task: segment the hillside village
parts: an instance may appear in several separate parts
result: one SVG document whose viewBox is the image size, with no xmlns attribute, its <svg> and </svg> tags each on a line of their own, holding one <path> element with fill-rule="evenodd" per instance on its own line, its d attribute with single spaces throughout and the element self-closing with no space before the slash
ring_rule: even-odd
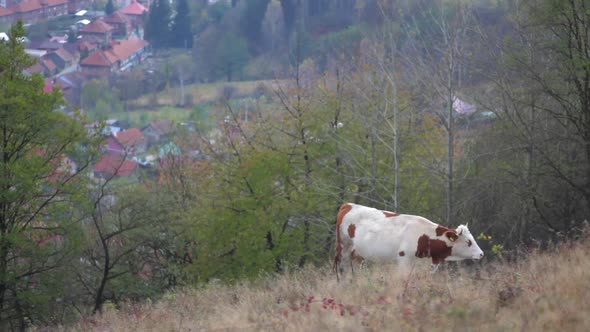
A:
<svg viewBox="0 0 590 332">
<path fill-rule="evenodd" d="M 149 1 L 143 0 L 126 1 L 128 4 L 110 15 L 106 15 L 85 9 L 90 4 L 90 0 L 25 0 L 18 2 L 14 0 L 5 0 L 0 3 L 0 22 L 12 24 L 21 19 L 26 25 L 61 16 L 70 15 L 76 18 L 77 37 L 75 41 L 68 40 L 68 36 L 50 36 L 43 40 L 27 40 L 25 45 L 27 53 L 37 58 L 38 62 L 25 71 L 30 74 L 38 73 L 46 77 L 44 92 L 49 92 L 56 87 L 61 89 L 69 105 L 79 106 L 81 90 L 85 81 L 98 77 L 105 77 L 111 74 L 124 71 L 144 61 L 149 55 L 149 43 L 142 39 L 143 31 L 143 19 L 148 9 Z M 107 138 L 104 145 L 104 156 L 95 165 L 93 175 L 98 178 L 129 177 L 138 175 L 141 169 L 151 168 L 154 161 L 168 153 L 179 154 L 179 148 L 168 139 L 175 130 L 175 124 L 168 120 L 155 121 L 142 128 L 129 128 L 115 119 L 107 120 L 102 134 Z M 147 153 L 148 149 L 157 150 L 160 144 L 160 157 Z M 96 122 L 88 126 L 89 132 L 102 124 Z M 68 159 L 67 164 L 76 168 L 72 161 Z"/>
</svg>

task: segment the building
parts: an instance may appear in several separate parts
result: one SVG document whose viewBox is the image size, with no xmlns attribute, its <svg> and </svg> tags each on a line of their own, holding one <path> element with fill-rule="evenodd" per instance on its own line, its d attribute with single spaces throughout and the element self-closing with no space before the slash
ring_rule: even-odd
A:
<svg viewBox="0 0 590 332">
<path fill-rule="evenodd" d="M 111 43 L 109 48 L 101 49 L 87 56 L 80 64 L 81 71 L 86 74 L 99 76 L 106 75 L 113 72 L 125 70 L 142 62 L 147 56 L 147 49 L 149 44 L 145 41 L 134 36 L 126 40 L 116 40 Z"/>
<path fill-rule="evenodd" d="M 26 0 L 16 3 L 10 0 L 5 2 L 6 6 L 0 6 L 0 23 L 5 23 L 14 24 L 21 19 L 25 23 L 35 23 L 59 16 L 67 15 L 70 5 L 70 0 Z"/>
</svg>

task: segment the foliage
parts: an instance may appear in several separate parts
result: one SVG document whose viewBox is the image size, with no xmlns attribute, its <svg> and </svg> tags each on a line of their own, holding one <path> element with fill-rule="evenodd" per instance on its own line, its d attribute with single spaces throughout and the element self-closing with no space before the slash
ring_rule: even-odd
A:
<svg viewBox="0 0 590 332">
<path fill-rule="evenodd" d="M 57 89 L 49 93 L 43 93 L 44 79 L 36 74 L 30 76 L 23 74 L 23 70 L 33 64 L 34 60 L 25 53 L 21 38 L 26 33 L 21 22 L 11 28 L 9 41 L 0 41 L 0 84 L 3 88 L 0 92 L 0 150 L 3 156 L 0 166 L 0 301 L 0 326 L 3 330 L 12 327 L 24 329 L 28 320 L 48 320 L 51 316 L 52 306 L 58 298 L 64 294 L 66 285 L 60 283 L 58 278 L 63 274 L 77 244 L 77 218 L 72 208 L 86 199 L 81 190 L 85 184 L 83 172 L 92 160 L 95 143 L 90 140 L 79 116 L 67 116 L 58 110 L 64 103 L 61 92 Z M 41 281 L 46 283 L 41 287 L 35 287 Z M 55 291 L 46 287 L 56 286 Z"/>
<path fill-rule="evenodd" d="M 171 35 L 173 39 L 171 42 L 173 47 L 178 47 L 188 49 L 192 48 L 193 39 L 192 28 L 192 22 L 191 17 L 189 14 L 189 8 L 187 0 L 177 0 L 176 3 L 175 14 L 173 18 L 171 29 Z"/>
<path fill-rule="evenodd" d="M 243 35 L 248 41 L 251 49 L 255 49 L 257 44 L 260 44 L 261 40 L 261 29 L 263 20 L 270 0 L 246 0 L 245 3 L 246 6 L 240 20 L 240 30 Z"/>
<path fill-rule="evenodd" d="M 225 77 L 228 82 L 232 81 L 240 72 L 241 70 L 246 64 L 249 58 L 248 48 L 245 39 L 231 33 L 226 33 L 221 38 L 216 45 L 214 53 L 218 56 L 214 61 L 213 66 L 218 74 Z"/>
<path fill-rule="evenodd" d="M 108 0 L 105 6 L 104 10 L 106 15 L 111 15 L 116 9 L 114 5 L 113 0 Z"/>
<path fill-rule="evenodd" d="M 145 39 L 149 41 L 154 48 L 163 48 L 169 46 L 171 41 L 173 39 L 171 33 L 171 13 L 170 2 L 167 0 L 156 0 L 151 4 L 145 28 Z"/>
</svg>

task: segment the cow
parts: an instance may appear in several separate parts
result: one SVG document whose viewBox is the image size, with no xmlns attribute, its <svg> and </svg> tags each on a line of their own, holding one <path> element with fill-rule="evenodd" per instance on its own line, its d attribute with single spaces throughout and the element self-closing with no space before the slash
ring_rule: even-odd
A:
<svg viewBox="0 0 590 332">
<path fill-rule="evenodd" d="M 349 264 L 354 273 L 354 265 L 359 265 L 366 260 L 380 262 L 396 260 L 401 270 L 406 270 L 418 258 L 431 258 L 434 272 L 442 262 L 469 259 L 480 260 L 484 255 L 466 225 L 461 225 L 454 229 L 449 228 L 436 224 L 421 216 L 400 214 L 351 203 L 341 205 L 337 215 L 336 228 L 336 255 L 334 261 L 334 268 L 338 279 L 338 274 L 341 268 Z"/>
</svg>

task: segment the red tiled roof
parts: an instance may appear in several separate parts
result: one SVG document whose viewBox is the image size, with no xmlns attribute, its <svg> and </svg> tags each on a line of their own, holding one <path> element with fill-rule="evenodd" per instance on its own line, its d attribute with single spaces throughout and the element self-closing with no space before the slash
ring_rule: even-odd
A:
<svg viewBox="0 0 590 332">
<path fill-rule="evenodd" d="M 45 4 L 50 7 L 55 6 L 66 4 L 70 1 L 68 0 L 41 0 L 41 3 L 44 4 Z"/>
<path fill-rule="evenodd" d="M 89 42 L 87 41 L 80 41 L 78 45 L 79 50 L 89 51 L 90 50 L 97 48 L 98 44 Z"/>
<path fill-rule="evenodd" d="M 81 65 L 100 66 L 104 67 L 106 66 L 110 67 L 118 61 L 127 59 L 135 53 L 148 45 L 149 44 L 145 41 L 134 36 L 126 40 L 118 40 L 111 43 L 112 48 L 107 50 L 100 50 L 91 54 L 79 64 Z"/>
<path fill-rule="evenodd" d="M 110 175 L 117 176 L 130 176 L 137 167 L 137 163 L 131 160 L 125 160 L 120 157 L 114 156 L 105 155 L 95 166 L 93 171 L 103 173 Z"/>
<path fill-rule="evenodd" d="M 33 11 L 38 10 L 42 7 L 41 2 L 38 0 L 28 0 L 30 1 L 26 1 L 15 4 L 10 7 L 16 12 L 20 12 L 20 13 Z"/>
<path fill-rule="evenodd" d="M 26 69 L 30 73 L 41 73 L 41 75 L 44 71 L 44 68 L 40 63 L 39 61 L 32 66 Z"/>
<path fill-rule="evenodd" d="M 131 23 L 129 18 L 120 11 L 116 11 L 111 14 L 111 15 L 104 17 L 104 21 L 108 23 L 118 23 L 122 24 L 126 23 L 127 24 Z"/>
<path fill-rule="evenodd" d="M 93 66 L 108 67 L 112 67 L 118 60 L 110 51 L 98 50 L 91 54 L 80 63 L 80 65 Z"/>
<path fill-rule="evenodd" d="M 125 147 L 131 147 L 143 142 L 146 138 L 144 136 L 138 128 L 131 128 L 114 134 L 115 139 Z"/>
<path fill-rule="evenodd" d="M 132 1 L 129 6 L 126 7 L 120 10 L 123 14 L 130 15 L 143 15 L 143 13 L 148 11 L 148 8 L 134 0 L 132 0 Z"/>
<path fill-rule="evenodd" d="M 15 13 L 24 13 L 39 10 L 44 6 L 53 7 L 67 4 L 70 0 L 26 0 L 19 3 L 14 4 L 7 8 L 0 7 L 0 16 L 6 16 L 11 15 Z"/>
<path fill-rule="evenodd" d="M 13 15 L 14 13 L 14 11 L 10 8 L 8 8 L 0 7 L 0 17 L 5 16 Z"/>
<path fill-rule="evenodd" d="M 133 36 L 126 40 L 121 40 L 115 41 L 111 44 L 112 46 L 111 52 L 120 60 L 123 60 L 128 58 L 149 44 L 145 41 L 135 36 Z"/>
<path fill-rule="evenodd" d="M 53 61 L 49 58 L 41 58 L 40 61 L 49 71 L 54 71 L 57 67 Z"/>
<path fill-rule="evenodd" d="M 73 60 L 74 56 L 68 52 L 65 48 L 61 48 L 55 51 L 55 53 L 62 59 L 66 61 L 70 61 Z"/>
<path fill-rule="evenodd" d="M 97 19 L 86 25 L 82 30 L 81 28 L 81 32 L 92 33 L 105 33 L 114 29 L 112 26 L 106 23 L 101 19 Z"/>
</svg>

